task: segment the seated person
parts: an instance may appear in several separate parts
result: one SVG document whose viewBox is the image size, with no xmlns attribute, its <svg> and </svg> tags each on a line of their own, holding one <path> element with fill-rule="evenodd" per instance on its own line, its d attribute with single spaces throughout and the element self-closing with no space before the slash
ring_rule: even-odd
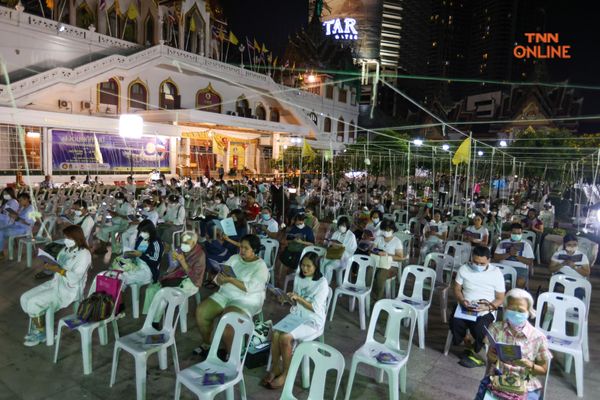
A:
<svg viewBox="0 0 600 400">
<path fill-rule="evenodd" d="M 125 251 L 133 249 L 137 235 L 137 228 L 141 221 L 146 220 L 150 220 L 157 227 L 159 217 L 158 213 L 155 209 L 153 199 L 148 198 L 143 201 L 143 207 L 140 213 L 138 218 L 130 222 L 129 228 L 123 233 L 122 237 L 123 251 Z"/>
<path fill-rule="evenodd" d="M 114 211 L 108 209 L 108 212 L 111 217 L 111 224 L 106 224 L 102 227 L 100 229 L 97 234 L 98 243 L 94 252 L 96 254 L 103 254 L 107 252 L 107 248 L 112 234 L 125 232 L 130 224 L 130 217 L 135 216 L 135 210 L 131 204 L 127 200 L 122 192 L 117 192 L 115 195 L 116 203 L 116 207 Z"/>
<path fill-rule="evenodd" d="M 125 252 L 123 256 L 116 258 L 111 267 L 114 269 L 122 270 L 123 283 L 126 285 L 136 284 L 143 285 L 158 281 L 160 264 L 164 248 L 162 243 L 157 234 L 154 224 L 148 220 L 144 220 L 138 226 L 138 234 L 135 244 L 135 250 Z"/>
<path fill-rule="evenodd" d="M 212 281 L 212 277 L 220 271 L 219 265 L 221 264 L 239 251 L 239 247 L 235 247 L 236 251 L 232 252 L 227 246 L 226 237 L 220 227 L 214 226 L 213 225 L 212 230 L 209 234 L 207 239 L 203 244 L 206 254 L 206 261 L 208 269 L 207 274 L 208 276 L 204 286 L 213 287 L 215 286 Z"/>
<path fill-rule="evenodd" d="M 348 217 L 340 217 L 337 221 L 337 230 L 332 235 L 328 241 L 328 251 L 323 262 L 323 271 L 328 282 L 331 282 L 333 272 L 338 269 L 341 268 L 345 269 L 349 260 L 355 252 L 357 248 L 357 242 L 354 234 L 350 229 L 350 223 Z M 331 248 L 340 248 L 344 250 L 340 258 L 336 259 L 327 258 L 327 255 L 331 254 L 329 250 Z M 342 284 L 342 282 L 337 282 L 338 286 Z"/>
<path fill-rule="evenodd" d="M 420 251 L 422 256 L 423 260 L 427 254 L 431 252 L 444 252 L 444 243 L 448 236 L 448 227 L 441 219 L 441 211 L 437 208 L 433 214 L 433 219 L 426 224 L 423 233 L 425 239 Z"/>
<path fill-rule="evenodd" d="M 266 206 L 262 208 L 259 220 L 255 226 L 255 230 L 259 236 L 265 236 L 274 239 L 276 238 L 279 232 L 279 225 L 277 221 L 272 217 L 272 212 L 270 207 Z"/>
<path fill-rule="evenodd" d="M 581 252 L 578 248 L 578 241 L 576 236 L 572 234 L 567 234 L 563 239 L 563 247 L 555 252 L 552 257 L 549 266 L 550 272 L 554 274 L 564 274 L 575 278 L 584 279 L 588 279 L 591 272 L 590 267 L 590 263 L 585 253 Z M 579 298 L 584 298 L 584 293 L 582 287 L 575 290 L 575 296 Z"/>
<path fill-rule="evenodd" d="M 472 224 L 467 228 L 463 234 L 464 241 L 471 243 L 472 246 L 480 245 L 483 246 L 488 246 L 489 242 L 489 232 L 487 228 L 483 225 L 483 215 L 478 213 L 473 217 Z"/>
<path fill-rule="evenodd" d="M 527 285 L 529 274 L 529 268 L 533 268 L 534 254 L 531 245 L 526 241 L 522 240 L 522 225 L 514 222 L 511 226 L 511 239 L 503 240 L 497 245 L 494 256 L 493 261 L 514 267 L 517 272 L 517 286 L 523 289 Z"/>
<path fill-rule="evenodd" d="M 204 219 L 199 218 L 200 220 L 200 232 L 202 237 L 206 236 L 207 229 L 211 225 L 215 224 L 210 222 L 215 219 L 220 220 L 225 219 L 229 213 L 229 209 L 226 204 L 224 204 L 222 194 L 217 194 L 214 198 L 214 203 L 204 209 Z"/>
<path fill-rule="evenodd" d="M 171 194 L 168 198 L 168 204 L 167 211 L 163 218 L 164 222 L 157 224 L 157 234 L 168 249 L 173 239 L 173 234 L 176 232 L 181 231 L 185 223 L 186 212 L 184 207 L 180 202 L 180 196 L 176 194 Z"/>
<path fill-rule="evenodd" d="M 369 230 L 373 233 L 375 237 L 379 237 L 380 233 L 381 215 L 379 211 L 375 210 L 374 210 L 372 211 L 371 211 L 369 216 L 370 220 L 367 224 L 365 228 L 365 229 Z"/>
<path fill-rule="evenodd" d="M 231 210 L 239 209 L 241 204 L 240 198 L 236 196 L 233 190 L 229 190 L 228 193 L 228 197 L 226 201 L 226 204 L 230 211 Z"/>
<path fill-rule="evenodd" d="M 539 237 L 543 234 L 544 230 L 544 225 L 542 221 L 537 217 L 537 210 L 531 207 L 527 212 L 527 217 L 521 220 L 521 224 L 523 228 L 535 232 L 537 237 Z"/>
<path fill-rule="evenodd" d="M 315 233 L 319 226 L 319 222 L 317 218 L 314 214 L 314 207 L 308 205 L 305 209 L 305 224 L 314 231 Z"/>
<path fill-rule="evenodd" d="M 500 237 L 502 230 L 502 221 L 498 214 L 498 208 L 496 205 L 492 205 L 489 212 L 486 217 L 485 223 L 490 235 L 488 240 L 490 244 L 495 244 L 495 238 Z"/>
<path fill-rule="evenodd" d="M 202 302 L 196 309 L 196 320 L 199 327 L 202 340 L 200 347 L 201 355 L 205 357 L 208 353 L 212 339 L 211 335 L 213 326 L 220 316 L 229 312 L 236 312 L 247 316 L 251 318 L 261 311 L 265 298 L 265 287 L 269 277 L 269 271 L 265 263 L 258 255 L 260 251 L 260 239 L 255 235 L 246 235 L 241 239 L 240 254 L 233 255 L 224 263 L 230 266 L 236 277 L 229 276 L 219 272 L 215 279 L 220 289 Z M 230 349 L 233 333 L 230 326 L 224 331 L 224 339 L 226 350 Z"/>
<path fill-rule="evenodd" d="M 246 196 L 246 209 L 245 209 L 248 221 L 255 221 L 258 217 L 261 212 L 261 207 L 256 201 L 256 194 L 253 192 L 248 192 Z"/>
<path fill-rule="evenodd" d="M 246 219 L 246 214 L 240 209 L 236 209 L 231 212 L 229 216 L 233 219 L 235 225 L 236 233 L 238 233 L 234 236 L 229 236 L 223 235 L 223 239 L 226 240 L 224 244 L 231 254 L 235 254 L 239 251 L 240 239 L 248 234 L 248 223 Z"/>
<path fill-rule="evenodd" d="M 10 210 L 17 212 L 19 208 L 19 203 L 16 197 L 15 191 L 13 187 L 7 187 L 2 190 L 2 197 L 0 200 L 0 228 L 12 223 L 9 211 Z"/>
<path fill-rule="evenodd" d="M 44 316 L 49 308 L 56 310 L 66 307 L 79 298 L 84 289 L 88 270 L 91 265 L 92 258 L 81 227 L 76 225 L 70 225 L 63 230 L 65 247 L 58 255 L 56 264 L 45 263 L 44 268 L 54 272 L 53 279 L 31 289 L 21 295 L 20 302 L 23 310 L 32 320 L 32 330 L 26 335 L 24 345 L 29 346 L 34 346 L 46 340 Z"/>
<path fill-rule="evenodd" d="M 453 344 L 458 345 L 464 341 L 467 348 L 460 364 L 467 367 L 481 366 L 485 363 L 476 356 L 484 345 L 485 328 L 496 319 L 492 312 L 504 301 L 505 285 L 504 277 L 501 270 L 490 264 L 490 251 L 487 247 L 477 246 L 473 249 L 471 262 L 460 267 L 456 275 L 453 287 L 454 294 L 458 303 L 457 307 L 477 312 L 477 319 L 473 321 L 465 319 L 452 315 L 450 319 L 450 327 L 453 337 Z"/>
<path fill-rule="evenodd" d="M 375 238 L 373 248 L 370 253 L 382 257 L 391 257 L 392 263 L 397 263 L 404 260 L 403 247 L 402 242 L 398 237 L 394 236 L 395 228 L 394 222 L 390 220 L 384 220 L 380 226 L 381 235 Z M 388 269 L 380 268 L 376 268 L 371 295 L 373 303 L 383 298 L 384 294 L 386 280 L 396 276 L 398 272 L 398 268 L 392 267 Z M 370 282 L 370 276 L 367 281 Z"/>
<path fill-rule="evenodd" d="M 290 331 L 280 331 L 274 328 L 271 349 L 271 356 L 272 362 L 271 371 L 264 378 L 260 384 L 271 389 L 279 389 L 284 385 L 289 368 L 292 356 L 293 342 L 312 339 L 324 329 L 326 318 L 329 289 L 327 281 L 322 275 L 320 271 L 318 254 L 314 252 L 307 252 L 300 262 L 300 268 L 294 280 L 293 291 L 287 295 L 295 304 L 291 307 L 289 315 L 282 320 L 299 318 L 304 322 Z"/>
<path fill-rule="evenodd" d="M 506 295 L 504 302 L 504 320 L 495 322 L 489 326 L 489 332 L 496 342 L 500 342 L 511 345 L 520 345 L 522 354 L 522 359 L 511 362 L 504 362 L 498 359 L 497 352 L 495 346 L 490 346 L 487 353 L 487 360 L 486 377 L 496 374 L 499 370 L 503 376 L 513 376 L 526 382 L 526 400 L 537 400 L 541 398 L 543 385 L 538 376 L 546 375 L 552 355 L 548 347 L 548 342 L 546 336 L 529 323 L 528 319 L 535 318 L 535 311 L 533 307 L 533 298 L 529 293 L 521 289 L 512 289 Z M 513 399 L 514 393 L 504 393 L 510 395 Z"/>
<path fill-rule="evenodd" d="M 286 274 L 297 270 L 299 263 L 301 254 L 304 248 L 304 247 L 315 244 L 315 238 L 312 229 L 305 225 L 305 214 L 300 213 L 295 216 L 293 225 L 288 230 L 286 234 L 286 239 L 281 243 L 286 246 L 280 256 L 280 260 L 283 266 L 288 268 L 280 268 L 280 278 L 283 278 Z"/>
<path fill-rule="evenodd" d="M 162 275 L 159 280 L 162 287 L 181 287 L 188 297 L 195 294 L 202 285 L 204 281 L 204 277 L 206 266 L 206 256 L 204 251 L 198 243 L 198 235 L 192 231 L 185 231 L 182 235 L 180 248 L 172 250 L 169 254 L 169 267 L 165 274 Z M 182 285 L 182 281 L 188 278 L 193 285 Z"/>
<path fill-rule="evenodd" d="M 5 256 L 4 251 L 5 245 L 9 237 L 13 237 L 25 235 L 31 232 L 35 222 L 35 220 L 32 214 L 35 210 L 31 204 L 31 199 L 29 194 L 24 192 L 17 196 L 19 207 L 17 211 L 16 211 L 11 208 L 6 208 L 7 215 L 9 216 L 7 223 L 0 228 L 0 260 L 4 259 Z"/>
</svg>

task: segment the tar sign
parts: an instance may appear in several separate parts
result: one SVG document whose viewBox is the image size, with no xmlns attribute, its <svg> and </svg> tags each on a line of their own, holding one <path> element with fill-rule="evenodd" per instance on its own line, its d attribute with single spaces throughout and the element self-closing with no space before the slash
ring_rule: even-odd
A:
<svg viewBox="0 0 600 400">
<path fill-rule="evenodd" d="M 358 33 L 356 29 L 356 20 L 353 18 L 344 18 L 343 21 L 339 18 L 323 22 L 324 27 L 325 26 L 326 30 L 325 34 L 328 36 L 334 36 L 335 39 L 350 40 L 358 40 Z"/>
</svg>

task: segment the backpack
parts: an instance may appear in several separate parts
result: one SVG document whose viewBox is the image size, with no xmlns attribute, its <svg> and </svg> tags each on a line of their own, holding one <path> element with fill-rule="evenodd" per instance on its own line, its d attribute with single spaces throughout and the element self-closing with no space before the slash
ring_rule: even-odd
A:
<svg viewBox="0 0 600 400">
<path fill-rule="evenodd" d="M 87 322 L 97 322 L 109 318 L 115 305 L 114 300 L 109 294 L 96 292 L 91 295 L 82 301 L 78 308 L 77 313 L 78 318 Z"/>
</svg>

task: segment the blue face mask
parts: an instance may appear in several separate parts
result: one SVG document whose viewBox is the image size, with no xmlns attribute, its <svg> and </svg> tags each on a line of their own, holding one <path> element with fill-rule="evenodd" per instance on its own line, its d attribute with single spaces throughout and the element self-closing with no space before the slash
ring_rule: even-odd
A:
<svg viewBox="0 0 600 400">
<path fill-rule="evenodd" d="M 524 312 L 520 312 L 512 310 L 505 310 L 504 317 L 509 323 L 513 328 L 522 329 L 524 325 L 528 318 L 528 313 Z"/>
<path fill-rule="evenodd" d="M 261 214 L 262 219 L 266 221 L 270 219 L 271 218 L 270 214 Z"/>
<path fill-rule="evenodd" d="M 487 266 L 484 266 L 473 263 L 470 263 L 470 268 L 475 272 L 481 272 L 485 271 L 485 270 Z"/>
<path fill-rule="evenodd" d="M 141 242 L 140 243 L 137 248 L 137 250 L 143 253 L 148 249 L 148 247 L 149 243 L 145 240 Z"/>
</svg>

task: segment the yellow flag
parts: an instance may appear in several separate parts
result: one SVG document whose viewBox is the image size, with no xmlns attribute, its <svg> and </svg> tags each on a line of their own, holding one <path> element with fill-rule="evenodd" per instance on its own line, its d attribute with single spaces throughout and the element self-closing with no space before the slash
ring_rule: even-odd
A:
<svg viewBox="0 0 600 400">
<path fill-rule="evenodd" d="M 191 32 L 195 32 L 196 30 L 196 26 L 195 19 L 193 18 L 190 19 L 189 29 Z"/>
<path fill-rule="evenodd" d="M 54 0 L 46 0 L 46 6 L 51 9 L 55 8 L 54 7 Z"/>
<path fill-rule="evenodd" d="M 239 41 L 232 31 L 229 31 L 229 42 L 233 44 L 234 45 L 238 45 L 239 43 Z"/>
<path fill-rule="evenodd" d="M 119 2 L 119 0 L 114 0 L 114 8 L 117 15 L 117 16 L 121 16 L 122 14 Z"/>
<path fill-rule="evenodd" d="M 260 45 L 259 44 L 254 37 L 254 43 L 253 43 L 255 50 L 260 51 L 261 49 Z"/>
<path fill-rule="evenodd" d="M 455 153 L 452 160 L 452 165 L 458 165 L 463 162 L 467 163 L 470 162 L 471 152 L 471 139 L 467 137 L 461 144 Z"/>
<path fill-rule="evenodd" d="M 94 134 L 93 140 L 94 138 L 94 155 L 97 163 L 102 164 L 103 164 L 103 157 L 101 152 L 100 149 L 99 143 L 95 134 Z"/>
<path fill-rule="evenodd" d="M 131 2 L 127 11 L 127 15 L 128 19 L 133 20 L 134 20 L 138 17 L 139 13 L 136 7 L 134 2 Z"/>
<path fill-rule="evenodd" d="M 311 147 L 306 140 L 305 138 L 304 140 L 301 156 L 304 158 L 308 158 L 308 162 L 310 162 L 314 160 L 316 156 L 315 152 Z"/>
<path fill-rule="evenodd" d="M 268 51 L 264 43 L 263 42 L 262 49 L 262 53 L 267 53 Z"/>
</svg>

